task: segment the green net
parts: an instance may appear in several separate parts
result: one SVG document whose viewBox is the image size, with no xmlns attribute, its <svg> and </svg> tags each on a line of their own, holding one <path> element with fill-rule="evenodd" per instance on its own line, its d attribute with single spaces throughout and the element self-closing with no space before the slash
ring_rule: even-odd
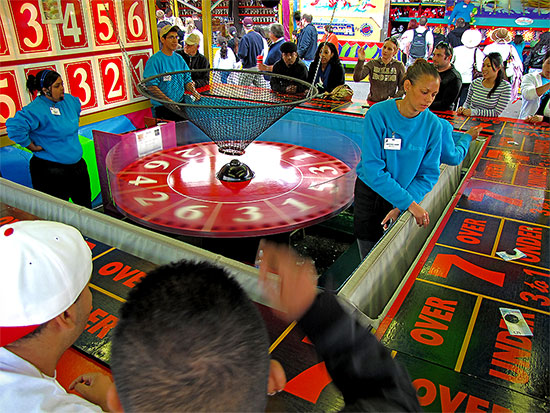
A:
<svg viewBox="0 0 550 413">
<path fill-rule="evenodd" d="M 202 130 L 217 146 L 221 153 L 232 155 L 242 155 L 248 145 L 270 126 L 298 104 L 308 101 L 317 95 L 317 89 L 307 82 L 286 76 L 249 70 L 198 69 L 185 71 L 169 72 L 146 78 L 138 83 L 137 87 L 141 94 L 152 100 L 155 105 L 162 104 L 183 120 L 189 120 Z M 198 89 L 201 98 L 197 99 L 185 88 L 192 80 L 199 77 L 208 81 L 207 85 Z M 272 84 L 276 90 L 284 90 L 285 94 L 272 90 Z M 269 81 L 264 77 L 269 74 Z"/>
</svg>

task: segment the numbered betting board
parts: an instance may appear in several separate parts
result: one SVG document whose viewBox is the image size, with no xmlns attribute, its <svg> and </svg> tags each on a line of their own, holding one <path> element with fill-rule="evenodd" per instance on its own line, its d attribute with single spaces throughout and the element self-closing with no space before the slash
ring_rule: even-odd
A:
<svg viewBox="0 0 550 413">
<path fill-rule="evenodd" d="M 499 119 L 452 117 L 448 118 L 458 130 L 464 130 L 481 123 L 489 138 L 454 199 L 453 203 L 377 331 L 383 343 L 396 352 L 396 356 L 407 368 L 416 387 L 421 405 L 427 411 L 548 411 L 550 404 L 550 209 L 550 127 L 541 125 L 529 125 L 522 122 Z M 532 334 L 522 336 L 511 334 L 500 309 L 519 310 Z M 510 260 L 501 259 L 502 251 L 515 257 Z"/>
<path fill-rule="evenodd" d="M 285 370 L 288 382 L 283 392 L 269 398 L 267 411 L 338 411 L 344 407 L 343 397 L 332 381 L 322 360 L 317 356 L 314 347 L 301 330 L 293 323 L 289 324 L 276 317 L 269 307 L 255 303 L 266 324 L 271 344 L 269 350 L 273 358 L 279 361 Z M 73 345 L 84 354 L 79 357 L 90 357 L 106 365 L 110 364 L 112 331 L 117 325 L 120 310 L 130 291 L 147 273 L 155 268 L 155 264 L 88 237 L 84 236 L 92 253 L 93 268 L 90 284 L 93 298 L 91 311 L 85 330 Z M 29 213 L 0 202 L 0 226 L 22 220 L 40 219 Z M 70 383 L 74 377 L 62 377 L 63 371 L 57 370 L 57 377 L 60 382 Z M 74 372 L 80 375 L 85 372 Z"/>
<path fill-rule="evenodd" d="M 144 100 L 133 87 L 132 76 L 141 76 L 147 58 L 153 54 L 148 0 L 65 0 L 60 2 L 60 20 L 48 20 L 44 14 L 41 0 L 2 0 L 0 4 L 0 59 L 2 63 L 0 70 L 0 134 L 5 133 L 5 120 L 32 100 L 26 89 L 26 77 L 46 68 L 58 71 L 62 75 L 65 85 L 65 91 L 79 98 L 82 104 L 82 113 L 87 114 Z M 129 55 L 133 71 L 128 67 L 123 57 L 122 46 Z"/>
</svg>

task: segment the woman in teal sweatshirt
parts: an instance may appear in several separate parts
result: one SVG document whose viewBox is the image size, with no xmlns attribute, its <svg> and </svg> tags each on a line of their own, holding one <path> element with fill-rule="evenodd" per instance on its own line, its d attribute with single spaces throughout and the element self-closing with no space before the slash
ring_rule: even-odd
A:
<svg viewBox="0 0 550 413">
<path fill-rule="evenodd" d="M 35 189 L 65 200 L 71 198 L 74 203 L 91 208 L 91 197 L 90 182 L 86 163 L 82 157 L 83 151 L 78 135 L 79 119 L 81 108 L 81 104 L 78 98 L 64 92 L 63 82 L 58 72 L 46 69 L 39 72 L 35 76 L 29 75 L 26 86 L 31 94 L 38 92 L 38 96 L 29 104 L 5 122 L 9 139 L 34 152 L 29 164 L 32 183 Z"/>
<path fill-rule="evenodd" d="M 405 97 L 381 102 L 371 107 L 365 116 L 364 125 L 365 132 L 361 148 L 363 157 L 357 167 L 357 177 L 355 193 L 354 226 L 362 257 L 366 256 L 380 238 L 390 222 L 398 217 L 401 211 L 409 210 L 420 227 L 427 227 L 429 223 L 429 213 L 418 205 L 438 180 L 443 129 L 439 118 L 427 109 L 434 99 L 439 90 L 440 78 L 437 70 L 423 59 L 418 59 L 407 71 L 404 82 Z"/>
</svg>

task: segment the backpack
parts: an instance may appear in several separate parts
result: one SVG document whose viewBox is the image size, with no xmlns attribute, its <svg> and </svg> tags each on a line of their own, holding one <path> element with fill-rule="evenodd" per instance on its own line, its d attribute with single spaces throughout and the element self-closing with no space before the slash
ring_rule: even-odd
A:
<svg viewBox="0 0 550 413">
<path fill-rule="evenodd" d="M 429 29 L 427 29 L 422 33 L 420 33 L 416 30 L 414 30 L 413 38 L 410 45 L 409 54 L 412 58 L 421 58 L 425 57 L 426 53 L 426 35 Z"/>
</svg>

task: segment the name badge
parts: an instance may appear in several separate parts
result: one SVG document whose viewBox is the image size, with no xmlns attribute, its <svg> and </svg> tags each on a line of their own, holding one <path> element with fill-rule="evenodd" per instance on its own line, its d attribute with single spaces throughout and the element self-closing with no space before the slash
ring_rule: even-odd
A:
<svg viewBox="0 0 550 413">
<path fill-rule="evenodd" d="M 50 107 L 51 114 L 56 116 L 60 116 L 61 114 L 59 108 L 55 107 Z"/>
<path fill-rule="evenodd" d="M 401 139 L 392 137 L 393 138 L 385 138 L 384 143 L 384 149 L 387 150 L 400 150 L 401 148 Z"/>
<path fill-rule="evenodd" d="M 171 75 L 167 75 L 163 76 L 163 81 L 170 82 L 171 80 Z"/>
</svg>

